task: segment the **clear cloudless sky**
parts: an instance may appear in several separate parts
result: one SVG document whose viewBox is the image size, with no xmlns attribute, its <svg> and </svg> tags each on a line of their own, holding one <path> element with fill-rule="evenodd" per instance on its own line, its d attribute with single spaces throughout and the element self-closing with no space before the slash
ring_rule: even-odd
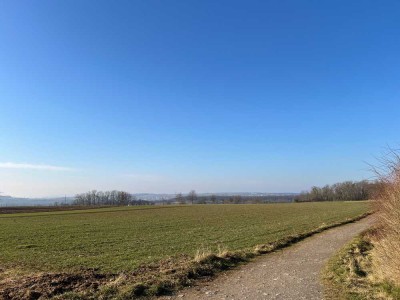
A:
<svg viewBox="0 0 400 300">
<path fill-rule="evenodd" d="M 348 1 L 288 1 L 186 1 L 19 1 L 5 0 L 0 2 L 0 190 L 3 194 L 34 197 L 41 196 L 71 195 L 91 189 L 122 189 L 131 192 L 186 192 L 193 188 L 199 192 L 298 192 L 314 185 L 371 178 L 366 162 L 374 162 L 374 156 L 379 156 L 385 146 L 398 147 L 400 123 L 400 1 Z"/>
</svg>

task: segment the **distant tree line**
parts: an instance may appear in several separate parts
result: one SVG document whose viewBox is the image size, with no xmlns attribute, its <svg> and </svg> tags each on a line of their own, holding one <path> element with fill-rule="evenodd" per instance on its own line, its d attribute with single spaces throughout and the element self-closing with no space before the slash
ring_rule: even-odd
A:
<svg viewBox="0 0 400 300">
<path fill-rule="evenodd" d="M 181 193 L 176 194 L 175 198 L 162 201 L 165 204 L 256 204 L 260 203 L 283 202 L 293 202 L 296 195 L 292 194 L 284 195 L 269 195 L 255 196 L 233 195 L 199 195 L 193 190 L 185 195 Z"/>
<path fill-rule="evenodd" d="M 178 204 L 185 204 L 189 203 L 190 204 L 194 204 L 198 203 L 198 198 L 197 194 L 195 190 L 192 190 L 185 196 L 181 193 L 176 194 L 175 199 L 172 199 Z"/>
<path fill-rule="evenodd" d="M 103 191 L 100 191 L 93 190 L 88 192 L 75 195 L 75 199 L 73 202 L 74 205 L 91 206 L 116 206 L 139 205 L 150 205 L 155 204 L 148 201 L 136 199 L 132 194 L 122 191 L 115 191 L 117 190 L 101 192 Z"/>
<path fill-rule="evenodd" d="M 330 185 L 326 185 L 323 187 L 312 187 L 310 191 L 303 192 L 295 197 L 295 202 L 327 201 L 340 201 L 363 200 L 367 200 L 372 198 L 376 192 L 379 186 L 379 182 L 372 182 L 364 180 L 356 182 L 352 181 L 347 181 Z"/>
</svg>

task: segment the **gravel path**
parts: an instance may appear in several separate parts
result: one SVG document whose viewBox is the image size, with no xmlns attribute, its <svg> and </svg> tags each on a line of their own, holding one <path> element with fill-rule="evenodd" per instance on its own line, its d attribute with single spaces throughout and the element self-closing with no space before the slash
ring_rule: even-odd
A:
<svg viewBox="0 0 400 300">
<path fill-rule="evenodd" d="M 164 299 L 247 299 L 273 299 L 292 300 L 305 299 L 310 300 L 323 298 L 323 288 L 320 282 L 320 273 L 328 259 L 356 235 L 370 226 L 373 222 L 373 217 L 369 217 L 357 222 L 341 226 L 318 234 L 283 250 L 262 256 L 247 264 L 237 269 L 222 273 L 214 280 L 182 291 L 171 297 L 164 297 Z"/>
</svg>

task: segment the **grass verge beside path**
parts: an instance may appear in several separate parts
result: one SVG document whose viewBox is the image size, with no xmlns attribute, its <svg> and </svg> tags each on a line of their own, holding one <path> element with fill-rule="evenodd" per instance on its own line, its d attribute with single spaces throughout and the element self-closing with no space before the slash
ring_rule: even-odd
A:
<svg viewBox="0 0 400 300">
<path fill-rule="evenodd" d="M 356 238 L 329 260 L 323 275 L 323 279 L 325 288 L 325 300 L 395 300 L 400 299 L 400 287 L 396 287 L 387 282 L 379 282 L 374 275 L 372 264 L 371 250 L 374 248 L 370 238 L 374 233 L 373 229 L 369 229 Z"/>
</svg>

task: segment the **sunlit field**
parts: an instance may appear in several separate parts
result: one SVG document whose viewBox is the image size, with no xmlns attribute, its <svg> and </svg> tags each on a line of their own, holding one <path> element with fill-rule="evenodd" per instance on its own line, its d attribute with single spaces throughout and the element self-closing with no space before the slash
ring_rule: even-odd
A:
<svg viewBox="0 0 400 300">
<path fill-rule="evenodd" d="M 76 270 L 82 268 L 97 268 L 103 272 L 115 272 L 131 270 L 141 264 L 160 260 L 167 257 L 182 254 L 194 255 L 197 249 L 215 250 L 219 247 L 231 250 L 245 249 L 277 240 L 290 235 L 307 232 L 323 225 L 328 225 L 361 215 L 368 210 L 368 202 L 328 202 L 323 203 L 305 203 L 257 205 L 199 205 L 108 208 L 74 211 L 0 215 L 0 263 L 3 268 L 11 267 L 29 271 L 57 271 Z"/>
</svg>

